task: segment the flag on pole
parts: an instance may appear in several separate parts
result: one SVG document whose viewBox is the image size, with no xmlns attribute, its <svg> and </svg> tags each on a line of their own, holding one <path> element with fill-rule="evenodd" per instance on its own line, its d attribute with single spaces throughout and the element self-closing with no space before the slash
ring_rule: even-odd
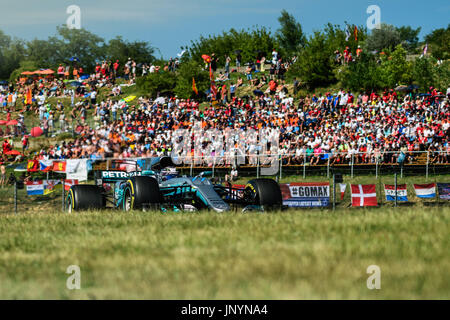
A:
<svg viewBox="0 0 450 320">
<path fill-rule="evenodd" d="M 53 161 L 51 160 L 39 160 L 39 166 L 40 166 L 39 170 L 45 172 L 52 171 L 53 169 Z"/>
<path fill-rule="evenodd" d="M 217 89 L 215 85 L 215 81 L 211 81 L 211 92 L 213 96 L 212 99 L 215 100 L 216 100 L 217 93 Z"/>
<path fill-rule="evenodd" d="M 30 88 L 28 88 L 27 91 L 26 95 L 26 99 L 25 104 L 27 105 L 32 104 L 32 93 Z"/>
<path fill-rule="evenodd" d="M 435 183 L 430 183 L 432 184 L 414 184 L 414 189 L 417 197 L 422 198 L 428 199 L 431 198 L 435 198 L 436 196 L 435 185 L 436 187 Z"/>
<path fill-rule="evenodd" d="M 439 183 L 437 184 L 438 190 L 439 198 L 445 200 L 450 200 L 450 183 Z"/>
<path fill-rule="evenodd" d="M 194 94 L 198 95 L 198 89 L 197 89 L 194 77 L 192 79 L 192 90 L 196 93 Z"/>
<path fill-rule="evenodd" d="M 402 201 L 406 202 L 408 201 L 407 196 L 407 188 L 406 184 L 400 184 L 402 185 L 397 185 L 397 201 Z M 385 184 L 384 187 L 385 194 L 386 198 L 386 201 L 395 201 L 395 185 L 389 185 Z"/>
<path fill-rule="evenodd" d="M 45 180 L 44 183 L 44 195 L 50 194 L 51 193 L 62 188 L 62 184 L 60 180 Z"/>
<path fill-rule="evenodd" d="M 66 171 L 66 162 L 64 161 L 53 161 L 53 171 L 61 173 L 65 173 Z"/>
<path fill-rule="evenodd" d="M 428 48 L 428 44 L 426 43 L 425 47 L 424 47 L 422 56 L 425 56 L 427 54 Z"/>
<path fill-rule="evenodd" d="M 346 189 L 346 184 L 344 183 L 340 183 L 339 186 L 340 187 L 341 201 L 345 198 L 344 197 Z"/>
<path fill-rule="evenodd" d="M 365 185 L 355 185 L 351 184 L 351 190 L 352 206 L 356 207 L 371 206 L 377 206 L 376 188 L 375 184 Z"/>
<path fill-rule="evenodd" d="M 39 171 L 40 167 L 40 165 L 38 160 L 29 160 L 27 163 L 27 171 L 30 172 L 34 172 Z"/>
<path fill-rule="evenodd" d="M 345 41 L 348 41 L 351 35 L 348 25 L 347 24 L 345 31 L 346 36 Z"/>
<path fill-rule="evenodd" d="M 78 184 L 78 180 L 74 179 L 65 179 L 64 182 L 64 188 L 67 192 L 69 190 L 72 185 L 76 185 Z"/>
<path fill-rule="evenodd" d="M 355 41 L 359 41 L 357 39 L 358 33 L 358 29 L 356 25 L 354 28 L 354 31 Z"/>
<path fill-rule="evenodd" d="M 26 184 L 27 195 L 43 195 L 45 187 L 43 181 L 27 181 Z"/>
</svg>

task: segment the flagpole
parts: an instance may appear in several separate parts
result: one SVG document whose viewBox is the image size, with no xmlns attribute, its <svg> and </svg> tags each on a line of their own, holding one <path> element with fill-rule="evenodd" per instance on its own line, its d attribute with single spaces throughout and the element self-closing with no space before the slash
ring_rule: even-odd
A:
<svg viewBox="0 0 450 320">
<path fill-rule="evenodd" d="M 398 202 L 397 197 L 397 173 L 395 173 L 395 207 L 397 207 L 397 200 Z"/>
</svg>

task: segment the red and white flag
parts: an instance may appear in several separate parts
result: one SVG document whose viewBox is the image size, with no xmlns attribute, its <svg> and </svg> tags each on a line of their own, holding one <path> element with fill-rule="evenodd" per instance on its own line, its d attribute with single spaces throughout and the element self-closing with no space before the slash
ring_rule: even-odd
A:
<svg viewBox="0 0 450 320">
<path fill-rule="evenodd" d="M 64 188 L 67 192 L 69 190 L 72 185 L 76 185 L 78 184 L 78 180 L 72 179 L 68 179 L 64 180 Z"/>
<path fill-rule="evenodd" d="M 346 184 L 344 183 L 340 183 L 339 186 L 340 187 L 341 201 L 344 199 L 346 188 Z"/>
<path fill-rule="evenodd" d="M 353 185 L 352 183 L 351 188 L 352 206 L 356 207 L 369 206 L 377 206 L 376 188 L 375 184 L 365 185 Z"/>
</svg>

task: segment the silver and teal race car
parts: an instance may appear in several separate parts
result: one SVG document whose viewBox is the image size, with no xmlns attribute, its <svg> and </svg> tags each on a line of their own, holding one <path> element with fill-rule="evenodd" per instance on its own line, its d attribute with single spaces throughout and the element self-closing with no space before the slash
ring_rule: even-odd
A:
<svg viewBox="0 0 450 320">
<path fill-rule="evenodd" d="M 101 170 L 95 178 L 96 185 L 74 185 L 70 188 L 66 201 L 66 207 L 69 212 L 77 210 L 112 208 L 120 209 L 126 211 L 148 209 L 167 211 L 193 211 L 205 209 L 220 212 L 225 212 L 237 207 L 242 207 L 244 211 L 251 210 L 263 211 L 270 209 L 280 209 L 282 205 L 282 197 L 279 184 L 275 180 L 262 178 L 251 180 L 242 188 L 214 183 L 208 178 L 211 172 L 203 172 L 194 177 L 179 176 L 170 157 L 154 158 L 148 170 L 139 167 L 136 161 L 120 160 L 121 166 L 117 166 L 110 170 Z M 134 170 L 123 171 L 124 164 L 128 168 L 135 166 Z"/>
</svg>

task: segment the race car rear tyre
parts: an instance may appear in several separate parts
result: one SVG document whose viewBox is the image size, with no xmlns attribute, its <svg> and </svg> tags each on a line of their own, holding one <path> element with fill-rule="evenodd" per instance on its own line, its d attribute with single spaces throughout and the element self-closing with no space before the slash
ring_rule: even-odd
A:
<svg viewBox="0 0 450 320">
<path fill-rule="evenodd" d="M 105 197 L 103 196 L 101 188 L 95 185 L 73 185 L 70 189 L 67 197 L 66 208 L 69 213 L 73 211 L 77 211 L 91 209 L 101 209 L 105 207 Z"/>
<path fill-rule="evenodd" d="M 281 190 L 279 184 L 275 180 L 262 178 L 258 179 L 250 180 L 247 184 L 244 191 L 244 196 L 246 200 L 250 202 L 250 204 L 257 205 L 265 206 L 266 207 L 277 206 L 277 207 L 282 205 L 282 197 Z"/>
<path fill-rule="evenodd" d="M 146 176 L 137 176 L 129 179 L 126 186 L 124 191 L 123 206 L 123 211 L 128 211 L 136 209 L 141 209 L 145 205 L 149 205 L 162 203 L 163 199 L 162 194 L 159 188 L 159 184 L 155 178 Z"/>
</svg>

